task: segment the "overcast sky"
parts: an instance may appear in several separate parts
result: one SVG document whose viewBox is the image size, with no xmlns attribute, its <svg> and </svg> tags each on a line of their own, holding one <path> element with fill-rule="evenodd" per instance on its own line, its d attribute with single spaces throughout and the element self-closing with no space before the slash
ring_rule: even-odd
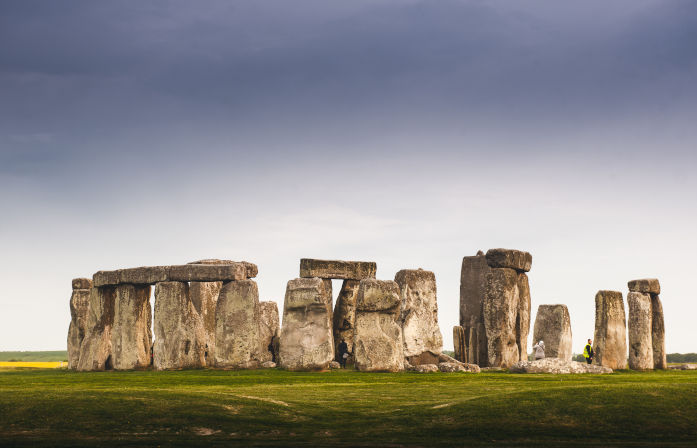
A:
<svg viewBox="0 0 697 448">
<path fill-rule="evenodd" d="M 541 304 L 566 303 L 570 310 L 576 353 L 594 329 L 594 295 L 601 288 L 627 292 L 627 280 L 648 277 L 661 279 L 668 352 L 697 352 L 695 279 L 697 244 L 697 2 L 688 0 L 560 1 L 396 1 L 159 1 L 125 2 L 0 0 L 0 350 L 65 349 L 69 319 L 70 280 L 103 269 L 182 263 L 206 257 L 257 262 L 260 299 L 282 302 L 287 281 L 297 276 L 300 257 L 377 261 L 379 279 L 392 279 L 399 269 L 421 267 L 435 272 L 438 286 L 439 316 L 446 349 L 452 349 L 452 326 L 457 324 L 461 257 L 494 247 L 518 248 L 534 254 L 530 277 L 533 311 Z"/>
</svg>

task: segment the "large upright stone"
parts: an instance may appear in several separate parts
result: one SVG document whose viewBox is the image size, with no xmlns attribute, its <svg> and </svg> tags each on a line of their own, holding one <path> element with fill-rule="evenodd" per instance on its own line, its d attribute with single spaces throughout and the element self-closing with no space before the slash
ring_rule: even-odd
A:
<svg viewBox="0 0 697 448">
<path fill-rule="evenodd" d="M 111 339 L 113 358 L 113 368 L 119 370 L 125 370 L 148 367 L 150 363 L 150 353 L 152 341 L 151 325 L 152 321 L 150 302 L 150 285 L 121 284 L 116 287 L 116 295 L 114 309 L 114 322 L 111 334 Z"/>
<path fill-rule="evenodd" d="M 381 281 L 373 279 L 367 279 L 360 282 L 357 302 L 354 347 L 355 364 L 357 369 L 361 371 L 382 371 L 395 372 L 404 370 L 404 358 L 402 332 L 398 319 L 400 307 L 399 285 L 392 281 Z"/>
<path fill-rule="evenodd" d="M 464 257 L 462 263 L 460 293 L 460 324 L 463 328 L 468 362 L 484 367 L 488 365 L 488 352 L 486 334 L 483 317 L 483 301 L 485 293 L 487 275 L 491 270 L 487 263 L 485 255 L 480 251 L 477 255 Z"/>
<path fill-rule="evenodd" d="M 602 290 L 596 294 L 595 301 L 596 305 L 595 324 L 594 347 L 595 363 L 615 370 L 627 368 L 626 318 L 622 294 L 622 292 Z"/>
<path fill-rule="evenodd" d="M 484 323 L 486 330 L 488 353 L 488 365 L 507 368 L 520 360 L 520 351 L 518 340 L 520 331 L 517 327 L 520 323 L 518 316 L 518 310 L 520 306 L 520 294 L 518 286 L 518 273 L 512 269 L 500 268 L 491 270 L 487 277 L 487 284 L 484 299 L 483 311 Z"/>
<path fill-rule="evenodd" d="M 330 362 L 334 359 L 334 348 L 331 319 L 330 297 L 325 288 L 325 283 L 319 278 L 298 278 L 288 282 L 286 291 L 279 351 L 279 361 L 280 367 L 290 370 L 327 370 Z"/>
<path fill-rule="evenodd" d="M 437 353 L 442 351 L 443 340 L 438 321 L 438 311 L 435 273 L 421 269 L 416 270 L 400 270 L 395 276 L 395 281 L 400 287 L 400 310 L 399 321 L 401 326 L 404 346 L 404 355 L 411 364 L 416 365 L 412 360 L 427 351 Z"/>
<path fill-rule="evenodd" d="M 343 339 L 347 344 L 350 353 L 354 353 L 354 336 L 356 308 L 356 303 L 360 281 L 358 280 L 344 280 L 335 305 L 333 315 L 333 333 L 335 348 L 335 353 L 338 353 L 338 346 Z"/>
<path fill-rule="evenodd" d="M 213 365 L 213 355 L 215 351 L 215 344 L 216 338 L 215 333 L 216 329 L 215 317 L 217 302 L 223 282 L 190 282 L 189 286 L 191 299 L 195 309 L 202 318 L 205 335 L 205 345 L 206 353 L 204 353 L 206 360 L 206 365 Z"/>
<path fill-rule="evenodd" d="M 155 339 L 153 351 L 155 368 L 159 370 L 203 367 L 205 363 L 205 333 L 201 317 L 196 310 L 191 299 L 188 282 L 162 282 L 156 284 L 155 291 L 154 320 Z"/>
<path fill-rule="evenodd" d="M 280 333 L 280 322 L 278 308 L 276 302 L 272 301 L 264 301 L 259 303 L 260 309 L 259 329 L 260 349 L 261 354 L 258 360 L 262 363 L 269 361 L 277 362 Z"/>
<path fill-rule="evenodd" d="M 539 305 L 534 326 L 534 335 L 533 340 L 536 342 L 543 340 L 545 344 L 545 356 L 548 358 L 558 358 L 565 361 L 571 361 L 573 356 L 572 337 L 572 332 L 570 322 L 570 317 L 567 306 L 559 304 L 557 305 Z"/>
<path fill-rule="evenodd" d="M 662 305 L 658 294 L 651 294 L 652 306 L 652 344 L 654 369 L 666 369 L 667 367 L 666 351 L 665 346 L 665 329 Z"/>
<path fill-rule="evenodd" d="M 346 279 L 359 280 L 369 278 L 375 278 L 376 272 L 376 262 L 349 261 L 334 260 L 300 259 L 300 278 L 311 278 L 316 277 L 326 279 Z"/>
<path fill-rule="evenodd" d="M 71 322 L 70 322 L 67 341 L 68 361 L 68 367 L 73 370 L 77 369 L 80 353 L 81 344 L 85 337 L 88 317 L 91 280 L 79 278 L 72 281 L 73 288 L 70 301 Z"/>
<path fill-rule="evenodd" d="M 453 335 L 454 355 L 455 359 L 464 363 L 468 363 L 469 362 L 467 349 L 465 344 L 467 344 L 465 334 L 463 327 L 459 326 L 453 326 Z"/>
<path fill-rule="evenodd" d="M 531 319 L 531 297 L 528 277 L 527 274 L 520 272 L 517 278 L 517 285 L 519 297 L 518 308 L 518 313 L 516 325 L 516 342 L 518 346 L 519 356 L 519 360 L 527 360 L 527 355 L 528 335 L 529 335 Z"/>
<path fill-rule="evenodd" d="M 111 337 L 111 333 L 114 320 L 114 307 L 116 292 L 114 287 L 109 286 L 105 287 L 93 287 L 90 291 L 86 332 L 85 337 L 80 347 L 80 354 L 77 369 L 81 371 L 92 371 L 109 369 L 113 368 Z"/>
<path fill-rule="evenodd" d="M 634 292 L 629 292 L 627 297 L 628 307 L 628 325 L 629 353 L 629 368 L 636 370 L 646 370 L 653 369 L 652 325 L 651 298 L 648 293 Z"/>
<path fill-rule="evenodd" d="M 260 354 L 259 321 L 260 315 L 257 283 L 252 280 L 225 282 L 220 292 L 216 310 L 216 332 L 215 363 L 217 367 L 242 369 L 249 368 L 257 368 L 260 364 Z"/>
</svg>

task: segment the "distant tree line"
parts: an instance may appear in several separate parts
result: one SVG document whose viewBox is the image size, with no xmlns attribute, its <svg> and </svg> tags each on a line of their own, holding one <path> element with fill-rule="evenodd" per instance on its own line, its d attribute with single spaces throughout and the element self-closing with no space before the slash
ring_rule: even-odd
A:
<svg viewBox="0 0 697 448">
<path fill-rule="evenodd" d="M 679 353 L 672 353 L 666 355 L 667 361 L 669 363 L 692 363 L 697 362 L 697 353 L 687 353 L 683 354 Z"/>
</svg>

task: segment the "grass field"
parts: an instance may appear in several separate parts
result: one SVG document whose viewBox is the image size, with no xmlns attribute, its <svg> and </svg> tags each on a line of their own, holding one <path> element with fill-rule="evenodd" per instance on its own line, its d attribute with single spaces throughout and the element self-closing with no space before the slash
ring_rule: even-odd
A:
<svg viewBox="0 0 697 448">
<path fill-rule="evenodd" d="M 0 351 L 0 362 L 54 362 L 67 361 L 67 351 L 63 350 L 64 351 Z"/>
<path fill-rule="evenodd" d="M 697 372 L 683 371 L 649 372 L 624 372 L 602 376 L 580 375 L 517 375 L 499 372 L 476 374 L 370 374 L 348 371 L 317 373 L 291 373 L 278 370 L 246 371 L 193 370 L 170 372 L 102 372 L 80 373 L 65 370 L 0 369 L 0 445 L 5 446 L 154 446 L 329 446 L 495 446 L 695 446 L 697 442 Z"/>
</svg>

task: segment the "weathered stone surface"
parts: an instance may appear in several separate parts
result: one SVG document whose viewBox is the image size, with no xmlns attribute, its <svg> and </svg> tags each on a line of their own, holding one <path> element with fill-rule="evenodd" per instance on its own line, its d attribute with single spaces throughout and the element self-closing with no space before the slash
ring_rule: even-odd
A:
<svg viewBox="0 0 697 448">
<path fill-rule="evenodd" d="M 464 328 L 460 326 L 454 326 L 453 331 L 454 357 L 459 361 L 464 362 L 468 362 L 468 356 L 466 339 L 465 335 Z"/>
<path fill-rule="evenodd" d="M 540 373 L 563 374 L 591 373 L 596 374 L 602 374 L 613 373 L 612 369 L 607 367 L 596 365 L 591 365 L 584 363 L 564 360 L 557 358 L 546 358 L 534 361 L 519 361 L 509 368 L 510 373 Z"/>
<path fill-rule="evenodd" d="M 80 289 L 84 289 L 88 290 L 92 288 L 92 280 L 87 278 L 76 278 L 72 280 L 72 289 L 75 290 Z"/>
<path fill-rule="evenodd" d="M 516 327 L 516 342 L 518 346 L 519 356 L 519 360 L 523 360 L 527 359 L 527 352 L 528 337 L 530 329 L 531 313 L 531 299 L 529 283 L 527 275 L 524 273 L 518 273 L 517 285 L 519 298 L 518 307 L 518 313 Z"/>
<path fill-rule="evenodd" d="M 436 282 L 434 273 L 421 269 L 416 270 L 400 270 L 395 276 L 395 281 L 400 287 L 400 313 L 399 320 L 402 327 L 404 350 L 404 356 L 414 356 L 427 351 L 431 351 L 439 353 L 442 351 L 443 340 L 438 321 L 438 312 Z"/>
<path fill-rule="evenodd" d="M 112 357 L 111 334 L 114 318 L 114 307 L 116 292 L 114 287 L 93 287 L 90 291 L 87 323 L 85 337 L 80 347 L 80 352 L 77 370 L 82 371 L 92 371 L 109 369 L 113 368 Z"/>
<path fill-rule="evenodd" d="M 215 339 L 215 315 L 219 293 L 222 288 L 223 282 L 190 282 L 189 287 L 191 300 L 197 313 L 199 314 L 202 320 L 205 334 L 205 350 L 204 354 L 206 365 L 214 365 Z"/>
<path fill-rule="evenodd" d="M 113 369 L 124 370 L 149 367 L 150 363 L 150 351 L 152 342 L 151 326 L 152 320 L 150 302 L 150 285 L 121 284 L 116 287 L 116 296 L 114 306 L 114 321 L 111 334 L 111 341 L 113 357 Z"/>
<path fill-rule="evenodd" d="M 336 361 L 331 361 L 329 367 L 331 368 L 329 369 L 336 370 L 341 368 L 341 367 L 340 363 Z"/>
<path fill-rule="evenodd" d="M 338 357 L 338 346 L 342 340 L 346 341 L 350 354 L 346 361 L 353 363 L 354 339 L 356 304 L 360 280 L 344 280 L 336 302 L 333 314 L 333 332 L 335 348 L 335 352 Z"/>
<path fill-rule="evenodd" d="M 628 287 L 630 292 L 636 292 L 654 294 L 660 294 L 660 284 L 658 279 L 636 279 L 628 282 Z"/>
<path fill-rule="evenodd" d="M 119 282 L 119 274 L 117 270 L 113 271 L 100 271 L 96 272 L 93 276 L 93 286 L 98 287 L 110 285 L 117 285 Z"/>
<path fill-rule="evenodd" d="M 79 360 L 81 343 L 85 339 L 89 309 L 90 289 L 86 289 L 74 288 L 71 295 L 70 303 L 71 321 L 69 327 L 67 342 L 68 360 L 68 367 L 73 370 L 77 369 Z M 75 285 L 75 280 L 73 280 L 73 288 Z M 79 286 L 86 284 L 80 282 Z"/>
<path fill-rule="evenodd" d="M 627 297 L 628 309 L 628 318 L 629 362 L 629 368 L 635 370 L 646 370 L 653 369 L 652 326 L 651 298 L 649 294 L 636 292 L 629 292 Z"/>
<path fill-rule="evenodd" d="M 280 323 L 278 308 L 276 302 L 270 301 L 259 302 L 260 309 L 259 328 L 260 354 L 259 358 L 261 362 L 270 361 L 275 361 L 278 356 L 278 347 L 280 335 Z"/>
<path fill-rule="evenodd" d="M 596 295 L 595 299 L 596 307 L 594 345 L 593 349 L 595 358 L 593 363 L 614 369 L 627 369 L 627 361 L 626 318 L 622 293 L 615 291 L 600 290 Z"/>
<path fill-rule="evenodd" d="M 487 285 L 484 298 L 483 312 L 488 348 L 488 366 L 509 367 L 521 359 L 517 339 L 519 335 L 517 328 L 519 324 L 518 313 L 520 299 L 518 285 L 518 274 L 514 269 L 492 269 L 487 276 Z"/>
<path fill-rule="evenodd" d="M 258 274 L 258 268 L 256 264 L 250 262 L 244 261 L 236 262 L 231 260 L 213 259 L 204 259 L 196 261 L 187 263 L 188 264 L 210 264 L 214 265 L 225 264 L 235 264 L 239 263 L 243 264 L 246 268 L 246 274 L 247 278 L 255 278 Z"/>
<path fill-rule="evenodd" d="M 154 323 L 155 338 L 154 349 L 154 367 L 159 370 L 203 367 L 205 363 L 205 345 L 206 337 L 202 319 L 196 310 L 190 296 L 189 285 L 184 282 L 159 282 L 155 288 Z"/>
<path fill-rule="evenodd" d="M 118 270 L 118 282 L 121 284 L 141 284 L 148 285 L 168 280 L 168 266 L 149 266 L 147 267 L 138 267 Z"/>
<path fill-rule="evenodd" d="M 414 366 L 425 364 L 437 364 L 444 361 L 440 359 L 441 353 L 434 353 L 429 351 L 425 351 L 417 355 L 405 357 L 406 362 Z"/>
<path fill-rule="evenodd" d="M 537 342 L 541 340 L 545 341 L 545 354 L 547 358 L 558 358 L 565 361 L 571 361 L 573 355 L 572 336 L 570 321 L 570 316 L 566 305 L 539 305 L 534 326 L 534 335 L 533 340 Z"/>
<path fill-rule="evenodd" d="M 285 296 L 284 309 L 279 351 L 279 365 L 283 368 L 290 370 L 323 370 L 328 368 L 330 363 L 334 358 L 334 347 L 328 294 L 325 288 L 325 283 L 319 278 L 299 278 L 288 282 Z"/>
<path fill-rule="evenodd" d="M 438 368 L 441 372 L 448 373 L 460 372 L 475 373 L 481 372 L 479 366 L 472 364 L 468 364 L 457 362 L 442 362 L 438 364 Z"/>
<path fill-rule="evenodd" d="M 654 369 L 666 369 L 667 365 L 665 342 L 665 329 L 662 305 L 659 297 L 656 293 L 651 295 L 652 305 L 652 344 Z"/>
<path fill-rule="evenodd" d="M 236 263 L 234 264 L 194 264 L 170 266 L 168 280 L 173 281 L 187 282 L 190 281 L 206 282 L 221 281 L 239 281 L 247 279 L 247 266 L 242 263 Z"/>
<path fill-rule="evenodd" d="M 300 259 L 300 278 L 309 278 L 316 277 L 326 279 L 343 279 L 360 280 L 370 278 L 375 278 L 376 272 L 376 262 L 329 260 L 306 259 Z"/>
<path fill-rule="evenodd" d="M 434 373 L 439 371 L 439 366 L 436 364 L 420 364 L 422 365 L 418 365 L 414 366 L 410 365 L 407 367 L 405 367 L 405 370 L 418 373 Z"/>
<path fill-rule="evenodd" d="M 399 287 L 395 281 L 380 281 L 372 279 L 360 281 L 356 312 L 356 324 L 354 338 L 354 355 L 356 368 L 361 371 L 384 371 L 395 372 L 404 370 L 404 358 L 402 334 L 402 330 L 398 321 L 400 304 Z"/>
<path fill-rule="evenodd" d="M 261 364 L 261 367 L 266 369 L 275 368 L 277 367 L 277 364 L 275 362 L 271 361 L 266 361 Z"/>
<path fill-rule="evenodd" d="M 508 268 L 516 270 L 520 272 L 525 272 L 530 271 L 532 262 L 532 255 L 527 252 L 516 250 L 496 248 L 498 249 L 489 249 L 486 254 L 486 259 L 489 266 L 493 268 Z"/>
<path fill-rule="evenodd" d="M 466 352 L 468 362 L 484 366 L 488 365 L 488 352 L 486 334 L 483 318 L 483 303 L 486 287 L 486 276 L 491 270 L 487 263 L 486 258 L 481 252 L 477 255 L 463 258 L 461 273 L 460 298 L 460 325 L 464 328 Z"/>
<path fill-rule="evenodd" d="M 260 309 L 257 284 L 251 279 L 224 283 L 218 301 L 216 311 L 216 333 L 215 365 L 224 368 L 257 368 L 260 364 L 261 347 L 260 342 Z"/>
</svg>

